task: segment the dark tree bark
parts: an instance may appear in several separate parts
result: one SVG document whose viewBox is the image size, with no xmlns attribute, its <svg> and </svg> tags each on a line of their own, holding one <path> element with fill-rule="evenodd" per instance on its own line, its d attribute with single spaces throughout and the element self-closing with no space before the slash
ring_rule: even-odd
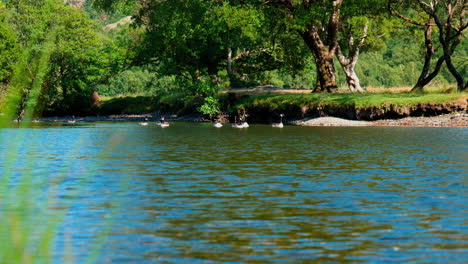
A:
<svg viewBox="0 0 468 264">
<path fill-rule="evenodd" d="M 434 54 L 435 53 L 432 41 L 432 30 L 433 26 L 429 24 L 426 28 L 424 35 L 425 37 L 425 55 L 423 68 L 417 82 L 414 86 L 411 91 L 422 91 L 425 86 L 427 85 L 438 75 L 445 60 L 444 56 L 440 57 L 437 62 L 433 71 L 429 73 L 431 65 L 431 61 Z M 433 24 L 433 19 L 430 19 L 430 24 Z"/>
<path fill-rule="evenodd" d="M 400 5 L 404 2 L 400 2 L 393 0 L 389 0 L 388 4 L 388 8 L 391 14 L 402 19 L 407 22 L 416 25 L 426 27 L 425 36 L 425 43 L 426 47 L 425 56 L 425 61 L 421 75 L 413 90 L 420 90 L 426 85 L 438 74 L 444 61 L 451 73 L 457 81 L 457 89 L 460 91 L 466 90 L 468 85 L 464 80 L 463 76 L 459 73 L 452 61 L 452 56 L 456 48 L 461 41 L 462 37 L 462 33 L 468 26 L 466 19 L 466 0 L 462 1 L 438 0 L 432 0 L 428 2 L 420 0 L 414 3 L 418 7 L 428 15 L 430 19 L 428 23 L 420 22 L 404 16 L 396 11 L 393 5 L 396 4 Z M 437 26 L 439 33 L 439 42 L 443 49 L 443 55 L 437 62 L 433 72 L 429 73 L 430 65 L 430 61 L 434 53 L 431 36 L 433 26 Z M 440 18 L 440 14 L 444 14 L 444 18 Z M 443 10 L 442 13 L 437 11 Z"/>
<path fill-rule="evenodd" d="M 315 90 L 331 92 L 337 90 L 336 77 L 336 73 L 334 65 L 335 48 L 331 49 L 329 46 L 322 42 L 315 26 L 313 26 L 307 31 L 301 33 L 301 36 L 309 48 L 312 52 L 314 56 L 317 70 L 317 86 Z"/>
<path fill-rule="evenodd" d="M 332 7 L 329 19 L 325 24 L 319 26 L 311 23 L 305 26 L 304 29 L 297 31 L 314 56 L 317 70 L 317 81 L 314 91 L 323 91 L 332 92 L 337 90 L 336 75 L 336 71 L 334 65 L 334 59 L 338 43 L 337 41 L 338 27 L 340 19 L 340 12 L 341 6 L 344 0 L 331 0 Z M 294 17 L 298 5 L 292 0 L 272 0 L 264 2 L 264 5 L 279 5 L 285 8 L 291 17 Z M 314 8 L 313 4 L 325 4 L 321 1 L 305 1 L 301 4 L 303 8 Z"/>
<path fill-rule="evenodd" d="M 466 28 L 468 24 L 463 24 L 459 28 L 458 28 L 453 25 L 453 19 L 454 13 L 457 8 L 457 3 L 451 3 L 449 0 L 445 5 L 448 13 L 447 18 L 445 23 L 442 22 L 440 18 L 437 14 L 435 9 L 435 5 L 430 8 L 425 5 L 419 0 L 419 2 L 424 11 L 430 15 L 434 20 L 436 24 L 439 29 L 439 41 L 442 46 L 444 53 L 445 63 L 450 72 L 457 81 L 457 88 L 460 92 L 466 89 L 467 85 L 463 79 L 463 77 L 457 70 L 453 64 L 452 55 L 455 50 L 456 46 L 461 42 L 462 35 L 462 31 Z M 460 14 L 461 18 L 460 21 L 463 23 L 466 21 L 464 17 L 465 12 L 464 9 L 467 3 L 460 3 L 459 8 L 463 9 Z"/>
<path fill-rule="evenodd" d="M 299 31 L 300 35 L 314 56 L 317 69 L 317 85 L 314 91 L 322 91 L 333 92 L 337 90 L 336 75 L 336 71 L 334 65 L 334 58 L 338 46 L 337 37 L 340 18 L 340 10 L 343 0 L 334 0 L 332 4 L 333 7 L 331 15 L 325 32 L 321 32 L 317 26 L 313 25 L 308 25 L 304 31 Z M 324 37 L 322 38 L 320 32 Z"/>
</svg>

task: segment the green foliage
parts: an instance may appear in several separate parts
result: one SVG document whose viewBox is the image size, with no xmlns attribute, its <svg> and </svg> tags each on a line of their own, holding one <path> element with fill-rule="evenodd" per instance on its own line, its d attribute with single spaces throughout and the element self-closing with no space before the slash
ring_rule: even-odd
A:
<svg viewBox="0 0 468 264">
<path fill-rule="evenodd" d="M 438 93 L 415 94 L 407 93 L 377 93 L 375 94 L 368 93 L 364 94 L 301 94 L 279 95 L 264 95 L 252 96 L 241 100 L 230 109 L 233 113 L 238 109 L 248 109 L 253 107 L 267 109 L 270 111 L 285 110 L 286 107 L 291 107 L 299 109 L 303 107 L 310 108 L 319 106 L 330 106 L 334 107 L 339 106 L 345 107 L 352 106 L 363 108 L 368 107 L 381 107 L 385 105 L 408 106 L 427 103 L 445 103 L 458 101 L 466 97 L 466 93 L 456 93 L 452 94 Z"/>
<path fill-rule="evenodd" d="M 204 104 L 197 108 L 198 111 L 205 115 L 208 115 L 211 119 L 220 113 L 220 104 L 218 99 L 212 96 L 211 96 L 204 98 Z"/>
<path fill-rule="evenodd" d="M 82 112 L 89 107 L 92 86 L 96 84 L 105 73 L 105 69 L 107 62 L 105 59 L 106 53 L 102 54 L 100 50 L 104 50 L 103 41 L 96 32 L 95 25 L 83 11 L 77 9 L 64 6 L 56 10 L 56 22 L 58 27 L 58 31 L 56 41 L 56 48 L 51 57 L 50 63 L 51 69 L 48 75 L 47 82 L 47 102 L 53 102 L 50 107 L 65 113 L 73 112 L 76 113 Z"/>
<path fill-rule="evenodd" d="M 132 94 L 148 94 L 157 92 L 153 83 L 156 77 L 156 74 L 148 69 L 135 67 L 131 69 L 124 71 L 119 74 L 112 77 L 104 84 L 97 85 L 96 88 L 100 95 L 109 96 L 123 95 Z"/>
<path fill-rule="evenodd" d="M 297 7 L 292 11 L 287 9 L 283 3 L 270 4 L 259 0 L 243 1 L 161 0 L 134 1 L 105 0 L 87 1 L 83 9 L 69 8 L 60 0 L 9 0 L 0 10 L 0 81 L 2 88 L 12 81 L 13 71 L 22 72 L 27 78 L 8 85 L 21 87 L 18 102 L 24 108 L 26 104 L 26 98 L 34 84 L 39 94 L 31 94 L 40 104 L 33 110 L 39 115 L 43 110 L 50 115 L 67 114 L 85 114 L 90 107 L 90 95 L 95 90 L 104 96 L 137 95 L 157 97 L 163 108 L 170 109 L 177 107 L 195 109 L 204 103 L 203 98 L 217 95 L 218 90 L 230 87 L 247 87 L 270 84 L 286 88 L 313 88 L 316 83 L 316 70 L 314 58 L 297 31 L 311 24 L 325 29 L 331 8 L 331 1 L 292 1 Z M 347 46 L 351 35 L 355 40 L 366 37 L 356 69 L 363 87 L 381 87 L 410 86 L 415 83 L 421 71 L 423 59 L 423 35 L 417 28 L 401 24 L 387 14 L 385 0 L 348 0 L 343 3 L 338 38 L 345 53 L 353 46 Z M 466 76 L 467 66 L 466 61 L 467 41 L 463 38 L 453 57 L 454 64 L 462 76 Z M 109 30 L 101 30 L 106 23 L 111 23 L 132 14 L 134 23 Z M 434 83 L 454 83 L 454 78 L 444 67 Z M 410 9 L 404 10 L 405 6 L 401 6 L 402 13 L 416 17 L 425 14 Z M 341 71 L 337 71 L 338 86 L 346 86 L 345 77 Z M 441 54 L 440 47 L 436 46 L 436 56 Z M 363 30 L 365 23 L 369 28 L 366 35 Z M 232 52 L 230 65 L 228 61 L 228 51 Z M 146 109 L 160 109 L 154 105 Z M 183 100 L 188 100 L 194 103 L 185 104 Z M 29 68 L 35 70 L 26 74 Z"/>
<path fill-rule="evenodd" d="M 6 16 L 4 7 L 0 6 L 0 84 L 8 82 L 13 70 L 13 66 L 19 55 L 19 46 L 17 42 L 17 37 L 12 29 L 6 20 Z"/>
<path fill-rule="evenodd" d="M 47 73 L 40 79 L 38 99 L 40 103 L 34 110 L 38 116 L 44 111 L 48 113 L 75 114 L 85 113 L 91 102 L 90 97 L 93 91 L 93 86 L 100 82 L 112 71 L 122 67 L 114 65 L 120 65 L 123 52 L 117 48 L 112 42 L 98 34 L 97 26 L 84 11 L 63 4 L 63 1 L 57 0 L 34 1 L 28 0 L 12 0 L 7 2 L 7 24 L 18 33 L 18 40 L 16 44 L 24 51 L 19 62 L 24 63 L 24 70 L 31 69 L 30 65 L 34 65 L 34 61 L 43 51 L 46 42 L 53 43 L 45 66 L 43 70 Z M 34 80 L 37 84 L 39 80 L 34 76 Z M 52 34 L 54 39 L 49 40 Z M 22 94 L 28 94 L 25 90 Z"/>
</svg>

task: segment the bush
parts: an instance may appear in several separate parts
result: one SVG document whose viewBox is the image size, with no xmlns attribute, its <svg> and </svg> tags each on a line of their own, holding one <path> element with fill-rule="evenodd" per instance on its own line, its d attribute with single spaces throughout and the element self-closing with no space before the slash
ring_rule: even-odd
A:
<svg viewBox="0 0 468 264">
<path fill-rule="evenodd" d="M 205 115 L 207 115 L 211 118 L 213 118 L 220 113 L 220 104 L 218 99 L 212 96 L 211 96 L 204 98 L 204 104 L 197 108 L 198 111 Z"/>
</svg>

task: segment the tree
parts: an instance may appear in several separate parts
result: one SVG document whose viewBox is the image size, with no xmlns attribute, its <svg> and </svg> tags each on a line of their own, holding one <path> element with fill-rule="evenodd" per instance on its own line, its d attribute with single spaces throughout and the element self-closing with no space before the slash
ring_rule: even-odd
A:
<svg viewBox="0 0 468 264">
<path fill-rule="evenodd" d="M 109 62 L 106 60 L 107 52 L 103 52 L 105 40 L 99 37 L 96 27 L 87 14 L 82 10 L 67 6 L 59 5 L 55 11 L 54 16 L 57 30 L 55 42 L 55 48 L 51 55 L 49 62 L 50 68 L 43 86 L 45 99 L 55 111 L 79 113 L 83 112 L 90 105 L 90 98 L 93 91 L 92 87 L 97 84 L 101 77 L 106 74 L 107 67 Z"/>
<path fill-rule="evenodd" d="M 11 90 L 19 89 L 22 99 L 18 101 L 19 113 L 23 113 L 29 102 L 35 102 L 35 108 L 30 110 L 39 116 L 44 109 L 52 107 L 55 111 L 59 111 L 63 114 L 68 112 L 81 113 L 90 105 L 90 99 L 92 92 L 91 88 L 99 79 L 106 67 L 106 62 L 101 52 L 103 41 L 98 37 L 97 28 L 86 13 L 82 10 L 65 5 L 62 0 L 46 0 L 42 1 L 26 0 L 10 0 L 6 5 L 9 11 L 8 23 L 18 34 L 18 44 L 22 46 L 23 51 L 17 67 L 16 81 L 10 85 Z"/>
<path fill-rule="evenodd" d="M 0 84 L 8 82 L 13 70 L 13 66 L 19 55 L 19 49 L 18 40 L 13 30 L 7 22 L 6 19 L 7 14 L 6 13 L 7 11 L 2 3 L 0 3 Z"/>
<path fill-rule="evenodd" d="M 393 25 L 386 17 L 385 1 L 377 0 L 358 1 L 352 0 L 348 0 L 343 3 L 343 9 L 339 28 L 338 43 L 336 54 L 339 62 L 345 74 L 348 86 L 351 92 L 363 92 L 358 75 L 356 74 L 355 69 L 360 53 L 371 50 L 374 50 L 382 46 L 381 38 L 388 34 L 389 29 Z"/>
<path fill-rule="evenodd" d="M 413 90 L 420 90 L 432 80 L 440 71 L 442 64 L 445 63 L 450 72 L 456 80 L 458 90 L 465 90 L 468 85 L 464 80 L 463 76 L 459 73 L 453 62 L 453 55 L 457 47 L 461 43 L 463 36 L 463 32 L 468 26 L 466 19 L 466 0 L 418 0 L 411 3 L 405 2 L 398 0 L 388 0 L 388 8 L 391 14 L 407 22 L 418 26 L 425 27 L 425 60 L 422 72 Z M 431 60 L 435 53 L 435 49 L 432 40 L 433 27 L 436 27 L 438 31 L 438 41 L 442 48 L 442 55 L 437 61 L 435 66 L 432 72 L 430 72 Z M 420 14 L 424 14 L 427 18 L 423 20 L 417 19 Z"/>
<path fill-rule="evenodd" d="M 300 36 L 314 55 L 317 72 L 317 85 L 315 90 L 318 90 L 331 92 L 337 89 L 336 76 L 334 61 L 335 53 L 338 46 L 337 37 L 340 18 L 341 7 L 344 0 L 322 1 L 304 1 L 301 3 L 291 0 L 276 0 L 264 2 L 275 8 L 280 8 L 281 13 L 286 13 L 290 20 L 290 26 L 294 27 Z"/>
<path fill-rule="evenodd" d="M 254 0 L 258 6 L 269 6 L 273 11 L 270 12 L 271 19 L 280 20 L 280 16 L 287 17 L 286 23 L 288 27 L 294 29 L 302 39 L 314 56 L 317 73 L 317 82 L 315 90 L 326 91 L 331 92 L 337 89 L 336 75 L 334 60 L 336 54 L 345 73 L 351 90 L 357 90 L 362 91 L 356 74 L 354 70 L 359 54 L 360 50 L 364 45 L 364 43 L 374 31 L 368 32 L 370 26 L 368 21 L 360 26 L 359 30 L 357 30 L 359 22 L 370 20 L 371 16 L 380 16 L 384 13 L 382 8 L 385 7 L 382 1 L 377 0 L 359 1 L 349 0 L 345 1 L 341 0 L 325 1 L 326 0 L 306 1 L 282 0 L 274 0 L 266 1 Z M 339 42 L 340 39 L 346 39 L 346 46 L 344 41 Z"/>
</svg>

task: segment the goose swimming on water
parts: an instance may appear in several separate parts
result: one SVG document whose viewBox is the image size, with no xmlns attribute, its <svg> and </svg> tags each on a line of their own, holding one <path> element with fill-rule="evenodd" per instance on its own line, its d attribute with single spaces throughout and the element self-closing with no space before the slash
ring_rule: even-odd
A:
<svg viewBox="0 0 468 264">
<path fill-rule="evenodd" d="M 219 128 L 223 127 L 222 123 L 218 120 L 220 119 L 217 119 L 215 122 L 214 127 Z"/>
<path fill-rule="evenodd" d="M 145 118 L 144 121 L 139 123 L 139 124 L 143 126 L 147 126 L 148 124 L 148 118 Z"/>
<path fill-rule="evenodd" d="M 245 128 L 249 127 L 248 123 L 244 121 L 243 123 L 242 118 L 238 124 L 237 119 L 237 117 L 235 117 L 235 121 L 232 125 L 233 128 Z"/>
<path fill-rule="evenodd" d="M 282 118 L 284 117 L 284 114 L 280 114 L 280 122 L 278 123 L 274 123 L 273 122 L 272 127 L 279 128 L 283 128 L 284 126 L 282 122 Z"/>
<path fill-rule="evenodd" d="M 163 128 L 168 127 L 169 127 L 169 123 L 166 121 L 165 121 L 164 117 L 161 117 L 160 122 L 159 121 L 158 125 Z"/>
<path fill-rule="evenodd" d="M 247 117 L 250 115 L 246 114 L 245 114 L 243 118 L 243 123 L 242 124 L 244 128 L 248 128 L 249 126 L 249 124 L 247 122 Z"/>
<path fill-rule="evenodd" d="M 71 120 L 67 120 L 67 123 L 71 124 L 75 124 L 76 122 L 75 116 L 73 115 Z"/>
</svg>

